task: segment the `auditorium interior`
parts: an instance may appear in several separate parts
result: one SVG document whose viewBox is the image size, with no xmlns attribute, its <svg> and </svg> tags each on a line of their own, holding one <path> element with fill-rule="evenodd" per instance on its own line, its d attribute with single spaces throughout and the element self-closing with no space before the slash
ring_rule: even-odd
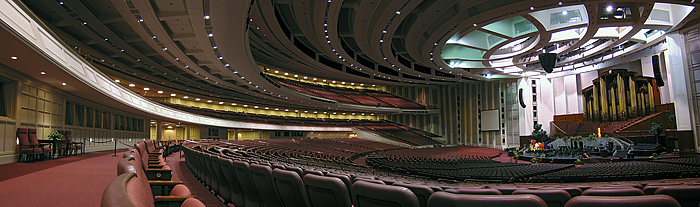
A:
<svg viewBox="0 0 700 207">
<path fill-rule="evenodd" d="M 700 207 L 700 44 L 700 2 L 689 0 L 327 0 L 0 0 L 0 195 L 0 205 L 7 206 L 299 206 L 377 207 L 498 206 L 577 207 L 594 206 L 667 206 Z"/>
</svg>

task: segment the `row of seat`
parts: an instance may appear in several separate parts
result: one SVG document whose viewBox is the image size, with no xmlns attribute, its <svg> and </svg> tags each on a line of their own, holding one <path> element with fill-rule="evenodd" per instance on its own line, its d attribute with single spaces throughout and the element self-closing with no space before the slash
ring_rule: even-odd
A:
<svg viewBox="0 0 700 207">
<path fill-rule="evenodd" d="M 687 199 L 681 195 L 697 193 L 692 186 L 682 190 L 674 189 L 680 193 L 671 193 L 671 187 L 667 186 L 657 187 L 657 191 L 662 188 L 669 188 L 650 195 L 641 194 L 640 185 L 605 187 L 588 187 L 585 191 L 577 187 L 550 185 L 521 187 L 487 186 L 454 187 L 446 184 L 442 187 L 423 183 L 420 179 L 398 181 L 400 176 L 387 174 L 386 176 L 397 176 L 395 180 L 374 179 L 366 175 L 357 174 L 353 175 L 327 169 L 311 170 L 301 169 L 302 166 L 262 159 L 263 157 L 250 156 L 246 157 L 218 146 L 214 143 L 197 143 L 183 147 L 187 164 L 194 174 L 217 195 L 229 198 L 224 200 L 238 206 L 359 206 L 465 206 L 469 205 L 484 206 L 601 206 L 682 206 L 698 206 L 697 199 Z"/>
<path fill-rule="evenodd" d="M 140 142 L 123 154 L 123 159 L 118 162 L 117 167 L 117 177 L 108 185 L 103 193 L 101 203 L 101 207 L 133 206 L 146 206 L 171 207 L 175 206 L 188 207 L 204 207 L 205 205 L 200 201 L 192 197 L 191 191 L 180 181 L 170 181 L 171 173 L 162 156 L 163 151 L 155 146 L 157 142 L 150 140 Z M 163 177 L 162 174 L 169 174 Z"/>
</svg>

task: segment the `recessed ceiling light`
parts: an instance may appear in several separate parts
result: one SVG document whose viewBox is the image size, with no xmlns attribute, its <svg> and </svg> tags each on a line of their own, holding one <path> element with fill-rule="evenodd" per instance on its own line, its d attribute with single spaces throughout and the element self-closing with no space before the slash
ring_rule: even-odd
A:
<svg viewBox="0 0 700 207">
<path fill-rule="evenodd" d="M 43 71 L 40 72 L 41 75 L 45 75 L 46 73 Z"/>
<path fill-rule="evenodd" d="M 534 10 L 534 6 L 533 8 L 531 5 L 530 10 Z"/>
<path fill-rule="evenodd" d="M 208 35 L 209 37 L 213 37 L 213 33 L 209 33 Z"/>
<path fill-rule="evenodd" d="M 225 102 L 219 102 L 219 104 L 223 104 Z"/>
<path fill-rule="evenodd" d="M 150 90 L 150 88 L 146 87 L 142 89 L 146 91 Z"/>
<path fill-rule="evenodd" d="M 204 18 L 206 19 L 210 19 L 210 16 L 209 15 L 205 15 Z"/>
<path fill-rule="evenodd" d="M 214 102 L 211 100 L 206 101 L 209 103 Z"/>
<path fill-rule="evenodd" d="M 118 83 L 121 81 L 118 79 L 113 80 Z"/>
<path fill-rule="evenodd" d="M 16 56 L 11 56 L 12 61 L 13 60 L 17 60 L 19 58 Z"/>
<path fill-rule="evenodd" d="M 186 96 L 183 96 L 183 99 L 188 99 L 190 97 Z"/>
<path fill-rule="evenodd" d="M 199 98 L 195 98 L 196 101 L 200 101 L 202 99 Z"/>
<path fill-rule="evenodd" d="M 64 81 L 62 84 L 63 85 L 65 85 L 63 86 L 67 85 Z"/>
<path fill-rule="evenodd" d="M 396 11 L 396 13 L 398 16 L 401 12 L 400 11 Z"/>
<path fill-rule="evenodd" d="M 173 96 L 173 97 L 177 95 L 173 93 L 173 94 L 170 95 Z"/>
<path fill-rule="evenodd" d="M 164 92 L 162 91 L 157 91 L 157 93 L 162 94 Z"/>
<path fill-rule="evenodd" d="M 613 9 L 613 7 L 611 6 L 607 6 L 606 9 L 607 12 L 611 12 Z"/>
<path fill-rule="evenodd" d="M 131 87 L 135 87 L 135 84 L 130 84 L 127 86 Z"/>
</svg>

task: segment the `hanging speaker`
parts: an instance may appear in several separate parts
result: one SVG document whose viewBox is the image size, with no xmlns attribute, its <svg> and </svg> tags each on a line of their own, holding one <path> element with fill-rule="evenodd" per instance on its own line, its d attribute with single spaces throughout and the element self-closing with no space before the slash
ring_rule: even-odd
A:
<svg viewBox="0 0 700 207">
<path fill-rule="evenodd" d="M 660 87 L 665 85 L 661 73 L 659 56 L 657 55 L 653 55 L 652 58 L 652 63 L 654 75 L 654 77 L 656 80 L 657 85 Z"/>
<path fill-rule="evenodd" d="M 523 108 L 527 107 L 526 106 L 523 99 L 523 89 L 521 89 L 523 88 L 519 89 L 519 102 L 521 107 Z"/>
<path fill-rule="evenodd" d="M 553 70 L 554 65 L 555 67 L 556 61 L 556 53 L 544 53 L 539 55 L 540 64 L 547 73 L 551 73 Z"/>
</svg>

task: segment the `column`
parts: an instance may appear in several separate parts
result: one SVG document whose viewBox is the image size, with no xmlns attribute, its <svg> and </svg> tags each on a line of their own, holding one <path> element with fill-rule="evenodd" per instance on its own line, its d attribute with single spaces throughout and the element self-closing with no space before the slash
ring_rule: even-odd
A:
<svg viewBox="0 0 700 207">
<path fill-rule="evenodd" d="M 186 140 L 190 140 L 190 127 L 189 125 L 185 125 L 186 134 L 185 137 Z"/>
<path fill-rule="evenodd" d="M 156 140 L 161 140 L 162 138 L 163 133 L 162 122 L 158 120 L 156 120 L 156 130 L 157 128 L 156 136 Z"/>
</svg>

